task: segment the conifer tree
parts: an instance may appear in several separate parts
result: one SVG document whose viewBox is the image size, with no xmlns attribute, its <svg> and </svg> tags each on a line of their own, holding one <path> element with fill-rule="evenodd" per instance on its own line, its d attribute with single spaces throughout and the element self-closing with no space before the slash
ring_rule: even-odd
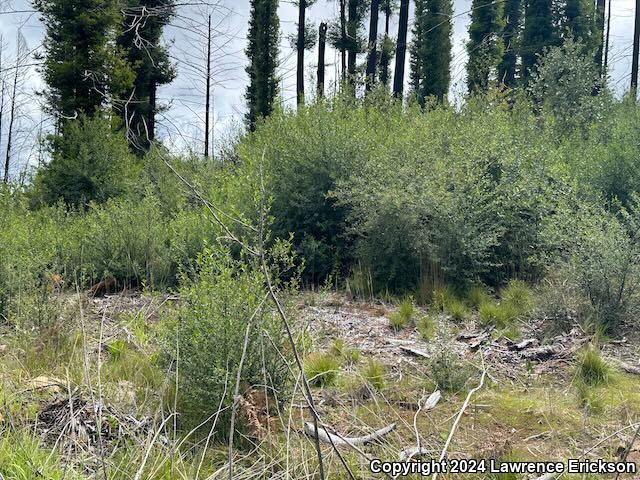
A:
<svg viewBox="0 0 640 480">
<path fill-rule="evenodd" d="M 528 0 L 525 9 L 525 24 L 521 46 L 523 78 L 528 79 L 533 71 L 540 55 L 543 54 L 545 48 L 555 45 L 557 41 L 557 37 L 554 28 L 554 20 L 552 0 Z"/>
<path fill-rule="evenodd" d="M 155 116 L 157 112 L 156 93 L 159 85 L 170 83 L 175 78 L 175 71 L 170 62 L 167 49 L 161 43 L 162 31 L 174 15 L 175 7 L 174 0 L 128 0 L 124 9 L 123 28 L 117 40 L 118 47 L 125 53 L 127 60 L 135 75 L 133 85 L 116 104 L 116 109 L 127 129 L 127 135 L 133 151 L 137 153 L 143 153 L 148 150 L 155 137 Z"/>
<path fill-rule="evenodd" d="M 504 47 L 502 58 L 498 68 L 498 78 L 501 83 L 510 88 L 515 87 L 516 79 L 517 56 L 519 36 L 521 27 L 522 9 L 522 4 L 521 0 L 506 0 L 504 8 L 504 26 L 502 36 Z"/>
<path fill-rule="evenodd" d="M 251 10 L 249 24 L 247 55 L 249 59 L 249 64 L 246 69 L 249 79 L 246 95 L 248 110 L 246 118 L 250 130 L 254 130 L 258 119 L 262 117 L 267 117 L 272 113 L 278 90 L 278 84 L 276 75 L 279 35 L 279 19 L 277 14 L 278 0 L 251 0 Z"/>
<path fill-rule="evenodd" d="M 441 101 L 445 101 L 448 93 L 451 75 L 450 73 L 451 53 L 452 13 L 453 9 L 451 0 L 415 0 L 415 15 L 413 31 L 413 40 L 410 50 L 410 82 L 413 93 L 420 104 L 424 105 L 426 98 L 432 96 Z"/>
<path fill-rule="evenodd" d="M 467 44 L 468 59 L 467 68 L 467 83 L 470 92 L 487 91 L 491 78 L 498 78 L 498 66 L 502 57 L 504 47 L 502 37 L 503 28 L 505 24 L 503 18 L 503 3 L 492 0 L 472 0 L 471 22 L 469 29 L 469 40 Z"/>
<path fill-rule="evenodd" d="M 44 42 L 44 62 L 41 71 L 47 87 L 45 94 L 47 109 L 56 119 L 57 126 L 60 130 L 69 118 L 76 118 L 82 114 L 92 116 L 105 105 L 109 97 L 118 97 L 132 85 L 134 74 L 121 53 L 112 47 L 119 22 L 119 12 L 117 8 L 116 0 L 34 0 L 34 6 L 39 12 L 46 28 Z"/>
<path fill-rule="evenodd" d="M 393 57 L 395 45 L 393 40 L 390 36 L 389 32 L 390 26 L 390 19 L 397 7 L 397 0 L 382 0 L 380 3 L 380 10 L 385 17 L 385 27 L 380 49 L 379 60 L 379 80 L 382 85 L 387 86 L 391 77 L 390 68 L 390 64 Z"/>
<path fill-rule="evenodd" d="M 570 36 L 575 40 L 580 40 L 585 45 L 596 47 L 594 43 L 595 37 L 595 22 L 594 20 L 595 10 L 593 2 L 586 0 L 566 0 L 564 5 L 563 12 L 562 25 L 565 31 L 564 34 Z"/>
</svg>

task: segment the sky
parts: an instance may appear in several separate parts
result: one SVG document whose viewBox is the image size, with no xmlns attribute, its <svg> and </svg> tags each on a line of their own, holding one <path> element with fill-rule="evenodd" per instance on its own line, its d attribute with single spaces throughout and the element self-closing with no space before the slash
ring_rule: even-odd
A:
<svg viewBox="0 0 640 480">
<path fill-rule="evenodd" d="M 247 85 L 245 49 L 250 0 L 211 0 L 179 1 L 176 18 L 165 30 L 164 38 L 178 74 L 172 83 L 161 87 L 158 93 L 158 102 L 165 107 L 158 119 L 158 137 L 175 150 L 202 152 L 204 133 L 204 68 L 206 61 L 206 45 L 207 17 L 211 14 L 214 33 L 212 63 L 213 83 L 213 125 L 212 140 L 215 147 L 220 148 L 241 128 L 245 107 L 244 93 Z M 28 60 L 18 105 L 20 113 L 16 127 L 12 163 L 13 174 L 22 173 L 26 164 L 37 162 L 41 155 L 36 141 L 39 134 L 51 127 L 42 109 L 43 98 L 36 93 L 43 90 L 44 85 L 38 70 L 38 61 L 32 54 Z M 15 60 L 16 41 L 18 30 L 24 35 L 27 51 L 34 54 L 41 50 L 44 26 L 28 0 L 0 0 L 0 33 L 4 43 L 2 72 L 6 77 L 12 71 L 5 66 Z M 611 84 L 618 95 L 627 90 L 630 79 L 634 0 L 612 0 L 610 64 Z M 292 109 L 295 105 L 295 79 L 296 56 L 288 37 L 296 30 L 297 8 L 293 1 L 280 0 L 279 11 L 281 31 L 279 76 L 281 80 L 281 102 Z M 452 80 L 450 95 L 452 100 L 460 99 L 465 91 L 466 40 L 471 0 L 454 0 Z M 337 18 L 338 0 L 318 0 L 308 11 L 307 18 L 317 24 Z M 326 62 L 327 90 L 333 89 L 339 61 L 338 52 L 327 46 Z M 313 91 L 317 51 L 315 48 L 305 54 L 307 92 Z M 6 131 L 0 140 L 0 158 L 5 158 Z M 391 35 L 397 34 L 397 15 L 391 23 Z M 6 130 L 6 120 L 0 129 Z M 379 31 L 383 28 L 381 15 Z"/>
</svg>

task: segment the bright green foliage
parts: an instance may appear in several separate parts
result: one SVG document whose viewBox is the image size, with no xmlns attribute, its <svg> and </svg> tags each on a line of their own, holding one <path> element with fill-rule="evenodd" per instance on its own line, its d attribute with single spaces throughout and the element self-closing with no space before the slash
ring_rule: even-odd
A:
<svg viewBox="0 0 640 480">
<path fill-rule="evenodd" d="M 508 87 L 513 88 L 516 84 L 516 74 L 519 45 L 519 38 L 521 27 L 523 6 L 521 0 L 506 0 L 504 4 L 504 27 L 502 33 L 502 39 L 504 44 L 504 48 L 502 58 L 498 68 L 498 80 Z"/>
<path fill-rule="evenodd" d="M 436 325 L 436 319 L 431 315 L 427 314 L 420 317 L 416 323 L 416 327 L 422 339 L 427 341 L 432 339 L 435 333 Z"/>
<path fill-rule="evenodd" d="M 48 111 L 53 114 L 60 127 L 67 123 L 62 117 L 73 118 L 82 114 L 93 116 L 104 104 L 109 95 L 119 98 L 124 91 L 132 85 L 134 74 L 120 51 L 113 47 L 113 36 L 118 23 L 119 3 L 113 0 L 35 0 L 34 5 L 42 16 L 46 30 L 44 42 L 45 58 L 42 74 L 48 87 L 46 94 Z"/>
<path fill-rule="evenodd" d="M 39 477 L 49 480 L 80 480 L 84 478 L 71 466 L 65 465 L 58 454 L 45 446 L 36 438 L 31 436 L 27 433 L 11 434 L 5 431 L 0 439 L 0 477 L 13 480 L 33 480 L 36 471 Z"/>
<path fill-rule="evenodd" d="M 523 77 L 526 79 L 533 73 L 539 56 L 543 54 L 545 48 L 553 46 L 557 43 L 557 33 L 554 28 L 553 4 L 552 0 L 529 0 L 525 12 L 525 22 L 521 46 L 521 50 Z"/>
<path fill-rule="evenodd" d="M 508 327 L 518 318 L 519 312 L 514 306 L 507 302 L 498 303 L 494 302 L 488 302 L 481 305 L 479 309 L 480 320 L 481 324 L 485 326 L 492 325 L 501 329 Z"/>
<path fill-rule="evenodd" d="M 385 385 L 385 367 L 381 362 L 375 359 L 369 358 L 366 364 L 359 371 L 360 375 L 365 379 L 369 386 L 379 391 L 383 389 Z"/>
<path fill-rule="evenodd" d="M 500 291 L 501 303 L 506 303 L 513 307 L 515 311 L 519 312 L 522 314 L 530 312 L 534 305 L 534 301 L 533 294 L 529 286 L 525 282 L 518 280 L 512 280 Z"/>
<path fill-rule="evenodd" d="M 407 297 L 400 303 L 397 310 L 390 315 L 389 320 L 391 327 L 398 330 L 403 328 L 412 322 L 415 315 L 415 308 L 412 297 Z"/>
<path fill-rule="evenodd" d="M 555 47 L 545 50 L 536 71 L 532 73 L 530 80 L 530 91 L 538 103 L 543 108 L 549 110 L 558 124 L 558 129 L 570 133 L 576 130 L 585 130 L 590 128 L 601 119 L 603 111 L 611 100 L 606 89 L 601 89 L 599 95 L 593 95 L 594 87 L 600 83 L 598 68 L 594 62 L 592 53 L 585 53 L 585 44 L 568 39 L 559 47 Z"/>
<path fill-rule="evenodd" d="M 467 72 L 467 84 L 470 92 L 486 92 L 492 82 L 497 80 L 497 68 L 503 54 L 504 46 L 502 34 L 505 24 L 503 16 L 504 3 L 487 0 L 474 0 L 472 4 L 471 21 L 469 28 L 469 40 L 466 46 L 468 55 Z"/>
<path fill-rule="evenodd" d="M 163 221 L 158 201 L 155 197 L 148 195 L 136 201 L 125 199 L 111 200 L 101 207 L 92 204 L 82 223 L 82 232 L 78 254 L 82 257 L 76 259 L 84 277 L 97 281 L 106 276 L 113 276 L 119 281 L 122 287 L 130 287 L 141 286 L 158 287 L 170 285 L 176 273 L 171 261 L 169 248 L 170 238 Z"/>
<path fill-rule="evenodd" d="M 149 149 L 155 135 L 155 116 L 158 110 L 156 99 L 158 86 L 171 82 L 175 76 L 175 71 L 170 62 L 167 49 L 161 42 L 163 30 L 173 17 L 175 9 L 174 0 L 125 0 L 123 25 L 116 43 L 123 53 L 135 76 L 132 86 L 124 92 L 122 97 L 114 106 L 121 117 L 128 134 L 128 139 L 133 151 L 140 154 Z M 144 21 L 139 20 L 145 14 Z"/>
<path fill-rule="evenodd" d="M 222 249 L 205 251 L 199 259 L 197 276 L 194 280 L 185 279 L 180 291 L 182 305 L 176 318 L 167 319 L 162 337 L 163 351 L 162 356 L 163 364 L 179 369 L 179 383 L 177 391 L 180 410 L 186 423 L 194 425 L 204 420 L 221 405 L 228 406 L 233 402 L 233 388 L 243 352 L 245 335 L 249 325 L 248 343 L 240 378 L 244 386 L 264 385 L 266 380 L 278 392 L 283 388 L 285 377 L 281 358 L 271 346 L 271 340 L 282 350 L 282 328 L 266 304 L 262 273 L 239 260 L 233 260 L 229 252 Z M 223 411 L 218 421 L 221 433 L 229 424 L 229 409 Z M 270 340 L 265 337 L 267 331 Z"/>
<path fill-rule="evenodd" d="M 410 82 L 413 94 L 420 105 L 424 106 L 428 97 L 434 97 L 441 102 L 446 101 L 451 77 L 450 71 L 451 55 L 452 13 L 453 9 L 451 0 L 416 0 L 412 43 L 410 47 Z"/>
<path fill-rule="evenodd" d="M 279 20 L 277 12 L 278 0 L 252 0 L 248 36 L 248 46 L 246 52 L 249 62 L 246 71 L 249 77 L 249 83 L 246 93 L 248 108 L 246 119 L 248 125 L 251 130 L 255 129 L 258 119 L 269 116 L 273 111 L 278 90 L 278 81 L 276 77 L 276 69 L 278 61 L 279 41 Z"/>
<path fill-rule="evenodd" d="M 68 226 L 70 222 L 61 208 L 45 208 L 38 211 L 31 211 L 27 207 L 25 198 L 17 193 L 13 194 L 4 188 L 0 192 L 0 320 L 13 319 L 14 315 L 19 315 L 28 305 L 37 306 L 36 311 L 29 310 L 30 325 L 47 324 L 49 316 L 48 307 L 48 298 L 53 292 L 51 276 L 54 273 L 64 273 L 66 255 L 71 247 Z"/>
<path fill-rule="evenodd" d="M 576 379 L 586 385 L 593 386 L 602 385 L 608 381 L 611 373 L 611 368 L 601 356 L 597 349 L 590 345 L 584 349 L 578 357 L 576 367 Z"/>
<path fill-rule="evenodd" d="M 64 135 L 52 136 L 50 145 L 52 156 L 50 163 L 38 171 L 34 183 L 35 201 L 51 205 L 62 199 L 68 205 L 84 208 L 92 201 L 100 203 L 125 192 L 138 170 L 136 163 L 129 154 L 124 137 L 119 133 L 112 132 L 109 121 L 97 116 L 93 120 L 83 116 L 78 120 L 70 121 L 66 126 Z"/>
<path fill-rule="evenodd" d="M 331 353 L 327 353 L 311 352 L 304 361 L 304 369 L 306 377 L 310 385 L 321 387 L 333 385 L 337 378 L 341 364 L 339 359 Z"/>
</svg>

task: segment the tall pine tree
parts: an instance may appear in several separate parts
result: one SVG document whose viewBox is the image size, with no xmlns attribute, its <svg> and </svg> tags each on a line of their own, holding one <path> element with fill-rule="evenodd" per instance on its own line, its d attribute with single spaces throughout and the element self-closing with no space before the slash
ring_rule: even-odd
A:
<svg viewBox="0 0 640 480">
<path fill-rule="evenodd" d="M 246 117 L 249 128 L 253 131 L 259 118 L 268 116 L 272 113 L 278 90 L 278 83 L 276 75 L 279 35 L 279 19 L 277 14 L 278 0 L 251 0 L 251 10 L 249 24 L 247 55 L 249 59 L 249 64 L 246 69 L 249 79 L 246 95 L 248 110 Z"/>
<path fill-rule="evenodd" d="M 505 22 L 502 36 L 504 47 L 502 58 L 498 68 L 498 79 L 503 85 L 513 88 L 516 82 L 517 57 L 519 36 L 521 27 L 522 9 L 523 6 L 521 0 L 506 0 L 504 8 L 504 18 Z"/>
<path fill-rule="evenodd" d="M 451 0 L 416 0 L 412 44 L 410 50 L 410 82 L 412 91 L 420 105 L 424 105 L 426 98 L 432 96 L 441 101 L 445 101 L 448 93 L 451 76 L 450 70 L 451 54 L 452 13 L 453 9 Z"/>
<path fill-rule="evenodd" d="M 539 56 L 543 53 L 545 48 L 556 44 L 557 38 L 554 26 L 554 20 L 552 0 L 528 0 L 525 9 L 525 24 L 521 46 L 521 50 L 523 75 L 525 79 L 529 78 L 535 67 Z"/>
<path fill-rule="evenodd" d="M 173 17 L 175 9 L 174 0 L 127 0 L 127 5 L 123 8 L 124 19 L 122 31 L 117 40 L 117 44 L 124 53 L 135 74 L 133 85 L 115 105 L 117 112 L 121 117 L 127 130 L 127 136 L 133 151 L 140 154 L 148 150 L 155 137 L 155 116 L 158 110 L 156 99 L 157 86 L 171 82 L 175 77 L 175 71 L 170 61 L 166 47 L 161 44 L 163 29 Z"/>
<path fill-rule="evenodd" d="M 498 66 L 501 60 L 504 48 L 502 34 L 504 26 L 503 13 L 503 3 L 492 0 L 472 0 L 471 22 L 469 29 L 469 40 L 467 44 L 468 59 L 467 68 L 467 83 L 470 92 L 487 91 L 491 78 L 498 79 Z"/>
<path fill-rule="evenodd" d="M 382 39 L 379 57 L 379 80 L 382 85 L 387 86 L 391 77 L 390 64 L 394 54 L 395 43 L 389 34 L 391 17 L 398 6 L 396 0 L 382 0 L 380 3 L 380 10 L 383 14 L 385 18 L 385 25 L 384 34 Z"/>
<path fill-rule="evenodd" d="M 91 116 L 104 106 L 110 97 L 118 97 L 131 87 L 134 75 L 128 63 L 120 52 L 113 48 L 113 44 L 119 24 L 119 13 L 116 0 L 34 0 L 34 6 L 39 12 L 46 27 L 44 42 L 44 62 L 41 71 L 47 86 L 45 94 L 47 102 L 47 110 L 55 117 L 58 129 L 62 129 L 69 118 L 75 118 L 83 114 Z"/>
</svg>

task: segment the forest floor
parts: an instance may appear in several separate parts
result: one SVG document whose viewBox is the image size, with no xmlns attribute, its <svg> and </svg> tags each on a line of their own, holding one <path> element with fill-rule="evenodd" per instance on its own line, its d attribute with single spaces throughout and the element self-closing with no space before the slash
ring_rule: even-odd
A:
<svg viewBox="0 0 640 480">
<path fill-rule="evenodd" d="M 461 324 L 440 313 L 432 337 L 425 341 L 412 325 L 397 331 L 389 327 L 388 317 L 395 307 L 379 302 L 355 301 L 337 293 L 304 293 L 299 300 L 299 328 L 310 341 L 304 351 L 330 351 L 337 342 L 360 352 L 359 358 L 341 364 L 337 380 L 331 385 L 312 389 L 319 413 L 324 423 L 343 436 L 360 436 L 394 423 L 396 427 L 377 444 L 364 446 L 358 455 L 348 449 L 345 454 L 358 478 L 377 478 L 368 472 L 368 458 L 398 459 L 401 450 L 420 444 L 426 457 L 438 458 L 469 390 L 484 382 L 465 408 L 448 450 L 449 457 L 558 461 L 574 458 L 617 460 L 633 439 L 640 412 L 640 338 L 631 331 L 619 339 L 600 341 L 601 352 L 613 369 L 608 383 L 580 390 L 575 381 L 575 357 L 592 339 L 575 326 L 569 333 L 548 334 L 541 320 L 521 324 L 521 337 L 514 342 L 476 324 L 475 313 Z M 107 440 L 123 430 L 148 436 L 158 422 L 151 406 L 162 404 L 160 393 L 169 376 L 153 368 L 152 332 L 160 317 L 179 300 L 174 296 L 133 294 L 82 299 L 78 334 L 83 341 L 58 338 L 56 331 L 44 332 L 37 342 L 25 342 L 26 335 L 6 329 L 0 337 L 0 391 L 4 403 L 0 424 L 27 422 L 29 429 L 53 447 L 67 434 L 92 438 L 99 429 Z M 299 385 L 281 415 L 279 436 L 294 450 L 314 451 L 312 443 L 303 433 L 303 422 L 310 419 Z M 361 372 L 371 358 L 385 366 L 384 385 L 374 389 L 361 380 Z M 461 387 L 444 393 L 436 407 L 424 411 L 424 401 L 436 388 L 436 380 L 445 377 Z M 91 448 L 65 451 L 63 457 L 75 465 L 92 456 Z M 106 412 L 115 422 L 95 425 L 96 409 Z M 640 460 L 640 441 L 630 449 L 628 460 Z M 69 354 L 69 342 L 76 344 L 77 354 Z M 330 466 L 337 473 L 340 466 L 334 461 Z M 331 447 L 325 446 L 325 455 L 332 456 Z M 472 478 L 493 478 L 486 474 Z M 83 424 L 74 430 L 73 423 Z"/>
</svg>

